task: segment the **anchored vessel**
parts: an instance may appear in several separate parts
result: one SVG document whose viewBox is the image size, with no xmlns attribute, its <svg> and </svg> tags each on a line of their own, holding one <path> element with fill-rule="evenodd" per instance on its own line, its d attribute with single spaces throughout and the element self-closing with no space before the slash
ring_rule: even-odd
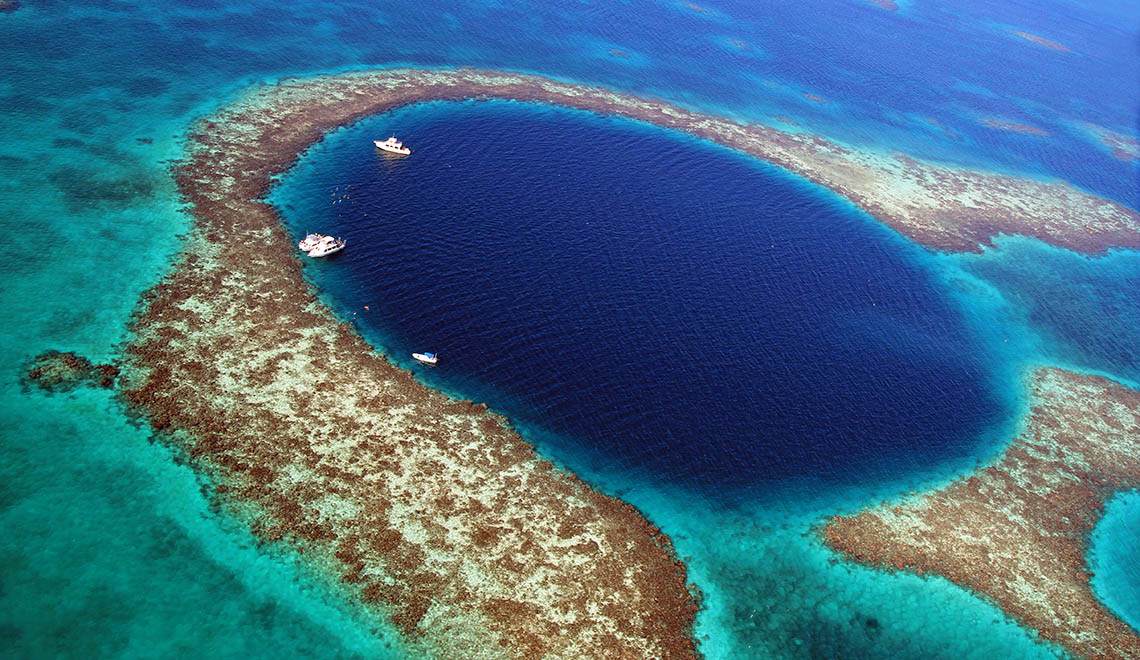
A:
<svg viewBox="0 0 1140 660">
<path fill-rule="evenodd" d="M 310 233 L 303 240 L 298 243 L 298 248 L 302 251 L 307 253 L 311 257 L 324 257 L 340 251 L 345 247 L 346 241 L 330 236 L 314 233 Z"/>
<path fill-rule="evenodd" d="M 383 151 L 404 155 L 409 155 L 411 152 L 410 148 L 403 146 L 402 142 L 397 140 L 393 135 L 385 141 L 374 140 L 375 146 Z"/>
<path fill-rule="evenodd" d="M 321 241 L 327 237 L 318 233 L 309 233 L 303 240 L 298 243 L 298 249 L 304 252 L 308 252 L 314 249 Z"/>
<path fill-rule="evenodd" d="M 412 357 L 417 360 L 424 363 L 429 364 L 435 364 L 438 362 L 438 358 L 436 354 L 432 353 L 412 353 Z"/>
</svg>

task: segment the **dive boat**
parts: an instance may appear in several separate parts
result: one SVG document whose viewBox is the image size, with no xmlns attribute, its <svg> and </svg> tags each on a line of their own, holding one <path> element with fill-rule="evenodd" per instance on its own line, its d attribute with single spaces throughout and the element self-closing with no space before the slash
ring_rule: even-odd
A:
<svg viewBox="0 0 1140 660">
<path fill-rule="evenodd" d="M 316 233 L 309 233 L 303 240 L 298 243 L 298 249 L 306 253 L 316 248 L 326 236 Z"/>
<path fill-rule="evenodd" d="M 330 236 L 323 236 L 319 242 L 308 252 L 308 256 L 313 257 L 322 257 L 330 255 L 343 250 L 347 242 L 340 239 L 336 239 Z"/>
<path fill-rule="evenodd" d="M 403 146 L 402 142 L 397 140 L 393 135 L 385 141 L 374 140 L 374 145 L 382 151 L 403 155 L 409 155 L 411 152 L 410 148 Z"/>
<path fill-rule="evenodd" d="M 436 354 L 432 353 L 412 353 L 412 357 L 418 361 L 423 363 L 435 365 L 438 361 L 438 358 Z"/>
</svg>

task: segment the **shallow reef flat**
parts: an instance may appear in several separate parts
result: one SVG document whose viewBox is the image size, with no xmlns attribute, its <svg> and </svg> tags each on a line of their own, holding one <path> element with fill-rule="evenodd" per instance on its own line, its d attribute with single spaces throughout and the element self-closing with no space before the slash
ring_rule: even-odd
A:
<svg viewBox="0 0 1140 660">
<path fill-rule="evenodd" d="M 821 531 L 826 542 L 853 560 L 891 569 L 939 574 L 992 600 L 1045 639 L 1064 646 L 1077 657 L 1100 660 L 1140 658 L 1140 636 L 1105 608 L 1092 592 L 1086 554 L 1090 532 L 1103 513 L 1104 503 L 1117 491 L 1140 487 L 1140 393 L 1106 378 L 1082 375 L 1055 368 L 1042 368 L 1031 376 L 1032 412 L 1023 431 L 993 463 L 937 491 L 915 495 L 847 517 L 834 517 Z"/>
</svg>

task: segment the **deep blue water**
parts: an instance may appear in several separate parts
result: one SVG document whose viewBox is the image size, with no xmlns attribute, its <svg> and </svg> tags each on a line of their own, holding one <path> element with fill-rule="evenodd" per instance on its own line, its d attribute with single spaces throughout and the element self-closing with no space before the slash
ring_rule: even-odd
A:
<svg viewBox="0 0 1140 660">
<path fill-rule="evenodd" d="M 352 241 L 343 257 L 308 269 L 328 301 L 403 365 L 412 349 L 442 352 L 440 368 L 416 371 L 432 385 L 500 407 L 546 453 L 639 507 L 671 536 L 705 597 L 696 635 L 709 658 L 1054 658 L 1060 655 L 979 599 L 944 582 L 853 567 L 822 548 L 811 531 L 821 518 L 939 481 L 993 454 L 1025 410 L 1020 378 L 1034 364 L 1061 364 L 1140 382 L 1139 252 L 1089 259 L 1016 237 L 981 255 L 930 255 L 812 187 L 714 147 L 638 125 L 531 108 L 432 105 L 393 115 L 417 154 L 399 163 L 375 159 L 368 141 L 387 132 L 384 117 L 316 149 L 279 193 L 297 230 L 336 229 Z M 893 13 L 862 0 L 775 2 L 642 0 L 521 2 L 237 1 L 24 0 L 16 13 L 0 15 L 0 226 L 10 235 L 35 236 L 37 251 L 10 251 L 0 263 L 5 303 L 0 330 L 0 527 L 0 657 L 404 657 L 390 630 L 358 615 L 342 595 L 211 508 L 193 474 L 128 422 L 121 407 L 101 391 L 47 396 L 19 388 L 19 365 L 44 349 L 76 349 L 99 361 L 114 359 L 139 294 L 162 276 L 189 222 L 167 172 L 191 123 L 253 84 L 291 75 L 395 65 L 504 67 L 645 94 L 745 121 L 777 122 L 868 148 L 1059 179 L 1140 207 L 1140 166 L 1113 158 L 1084 122 L 1135 138 L 1140 127 L 1136 1 L 907 0 Z M 1095 542 L 1099 576 L 1132 575 L 1137 507 L 1117 504 Z M 1099 578 L 1098 593 L 1128 621 L 1140 620 L 1135 587 Z M 621 150 L 560 152 L 567 136 L 599 136 Z M 1023 135 L 987 128 L 985 118 L 1030 123 L 1050 135 Z M 1059 52 L 1016 38 L 1008 30 L 1023 30 L 1062 43 L 1073 52 Z"/>
<path fill-rule="evenodd" d="M 642 471 L 661 483 L 723 493 L 787 479 L 866 482 L 913 466 L 968 455 L 984 430 L 1010 412 L 1002 393 L 988 391 L 981 342 L 928 271 L 931 258 L 826 191 L 726 149 L 630 121 L 525 104 L 493 103 L 435 104 L 375 119 L 336 135 L 282 194 L 298 233 L 320 231 L 344 236 L 351 248 L 331 262 L 316 264 L 321 283 L 359 323 L 375 325 L 398 361 L 415 349 L 439 352 L 442 363 L 424 377 L 510 412 L 512 417 L 567 439 L 596 462 Z M 377 154 L 370 141 L 394 131 L 415 148 L 413 157 L 397 160 Z"/>
</svg>

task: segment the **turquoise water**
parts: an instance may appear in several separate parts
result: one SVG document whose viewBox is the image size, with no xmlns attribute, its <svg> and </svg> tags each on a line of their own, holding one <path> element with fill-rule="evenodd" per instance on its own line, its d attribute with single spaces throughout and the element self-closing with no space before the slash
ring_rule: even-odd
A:
<svg viewBox="0 0 1140 660">
<path fill-rule="evenodd" d="M 1108 502 L 1104 517 L 1092 536 L 1090 545 L 1089 564 L 1094 574 L 1092 586 L 1098 597 L 1135 629 L 1140 629 L 1140 566 L 1134 559 L 1140 555 L 1140 491 L 1129 491 L 1118 495 Z"/>
<path fill-rule="evenodd" d="M 1033 332 L 1042 344 L 1042 353 L 1051 363 L 1064 365 L 1078 370 L 1110 374 L 1117 379 L 1134 384 L 1140 380 L 1140 354 L 1135 350 L 1140 343 L 1140 299 L 1135 295 L 1140 288 L 1140 252 L 1115 250 L 1103 257 L 1090 258 L 1020 237 L 998 239 L 998 248 L 979 255 L 946 256 L 945 260 L 963 271 L 964 275 L 999 295 L 1007 306 L 1021 316 L 1017 323 L 1023 328 L 1019 334 Z"/>
<path fill-rule="evenodd" d="M 126 422 L 121 408 L 107 391 L 84 390 L 51 396 L 9 390 L 3 393 L 5 458 L 0 469 L 0 524 L 6 532 L 0 542 L 0 593 L 6 605 L 0 614 L 1 656 L 15 658 L 144 658 L 165 657 L 274 658 L 300 656 L 340 658 L 407 658 L 398 640 L 382 626 L 355 611 L 319 577 L 292 558 L 262 545 L 237 523 L 219 515 L 204 497 L 199 479 L 164 447 L 151 442 L 147 432 Z"/>
<path fill-rule="evenodd" d="M 293 559 L 256 544 L 241 528 L 211 509 L 194 476 L 127 420 L 121 407 L 102 391 L 48 396 L 19 389 L 18 369 L 32 356 L 48 349 L 76 350 L 99 362 L 114 358 L 139 294 L 160 278 L 188 225 L 166 171 L 191 120 L 219 107 L 245 86 L 287 75 L 392 65 L 507 67 L 648 94 L 743 120 L 793 119 L 799 127 L 867 146 L 1042 176 L 1060 177 L 1133 206 L 1140 205 L 1137 164 L 1116 160 L 1078 124 L 1083 120 L 1135 138 L 1140 90 L 1120 83 L 1138 69 L 1133 1 L 1094 4 L 923 1 L 887 13 L 862 0 L 765 5 L 717 1 L 699 11 L 675 2 L 584 3 L 294 2 L 187 0 L 166 5 L 127 2 L 26 0 L 18 12 L 0 16 L 0 225 L 6 234 L 35 237 L 35 249 L 11 250 L 0 264 L 3 286 L 0 495 L 4 560 L 0 567 L 0 654 L 6 657 L 253 656 L 403 657 L 391 635 L 363 620 Z M 1017 379 L 1030 364 L 1060 364 L 1137 381 L 1137 253 L 1087 259 L 1022 239 L 1005 239 L 982 255 L 929 255 L 877 226 L 864 226 L 864 239 L 886 241 L 883 255 L 919 272 L 954 316 L 980 386 L 1003 412 L 934 458 L 917 453 L 869 479 L 826 484 L 801 476 L 726 503 L 689 488 L 683 498 L 648 475 L 573 451 L 584 438 L 520 420 L 523 430 L 554 456 L 609 491 L 625 496 L 671 534 L 707 599 L 697 627 L 703 650 L 714 658 L 1055 657 L 993 608 L 940 580 L 888 575 L 833 562 L 811 532 L 819 518 L 940 481 L 990 455 L 1024 410 Z M 1110 578 L 1138 562 L 1122 530 L 1140 520 L 1136 507 L 1113 505 L 1097 535 L 1097 593 L 1131 622 L 1140 619 L 1131 581 Z M 1047 129 L 1049 137 L 1003 133 L 978 123 L 989 116 Z M 1008 35 L 1018 28 L 1064 43 L 1075 52 L 1059 54 Z M 387 342 L 401 341 L 395 323 L 365 328 Z M 466 392 L 460 382 L 429 381 L 463 395 L 494 394 L 495 387 Z M 349 309 L 328 286 L 329 301 Z"/>
</svg>

